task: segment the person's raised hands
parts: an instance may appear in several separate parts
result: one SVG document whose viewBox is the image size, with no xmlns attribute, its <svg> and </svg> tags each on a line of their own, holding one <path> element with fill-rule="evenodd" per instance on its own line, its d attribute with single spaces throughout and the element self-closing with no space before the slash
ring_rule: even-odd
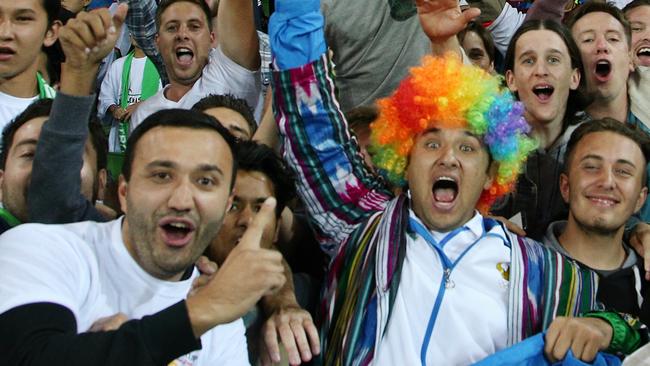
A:
<svg viewBox="0 0 650 366">
<path fill-rule="evenodd" d="M 443 42 L 452 37 L 464 29 L 466 25 L 480 14 L 480 10 L 476 8 L 470 8 L 463 12 L 460 9 L 458 0 L 415 0 L 415 2 L 422 29 L 432 42 Z"/>
<path fill-rule="evenodd" d="M 119 5 L 116 12 L 113 16 L 106 8 L 98 9 L 88 12 L 80 12 L 76 17 L 69 20 L 66 25 L 62 27 L 59 33 L 59 39 L 66 58 L 65 65 L 71 68 L 82 69 L 97 67 L 106 56 L 113 50 L 129 7 L 124 3 Z"/>
</svg>

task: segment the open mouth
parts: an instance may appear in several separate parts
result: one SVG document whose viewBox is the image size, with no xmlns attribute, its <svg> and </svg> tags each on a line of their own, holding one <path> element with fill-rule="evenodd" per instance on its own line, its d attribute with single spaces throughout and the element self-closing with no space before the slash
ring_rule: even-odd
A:
<svg viewBox="0 0 650 366">
<path fill-rule="evenodd" d="M 554 91 L 554 87 L 549 85 L 538 85 L 540 86 L 535 86 L 533 89 L 533 93 L 537 96 L 539 100 L 544 101 L 546 101 L 550 99 Z"/>
<path fill-rule="evenodd" d="M 7 59 L 14 55 L 16 53 L 13 49 L 6 47 L 0 47 L 0 59 Z"/>
<path fill-rule="evenodd" d="M 176 246 L 180 247 L 186 245 L 192 238 L 195 228 L 193 224 L 187 220 L 177 219 L 166 219 L 161 222 L 159 226 L 162 230 L 165 243 L 171 246 Z"/>
<path fill-rule="evenodd" d="M 458 185 L 455 179 L 450 177 L 442 176 L 437 178 L 433 185 L 432 190 L 434 200 L 439 203 L 448 204 L 453 202 L 457 198 L 458 192 Z"/>
<path fill-rule="evenodd" d="M 176 58 L 179 64 L 182 65 L 187 66 L 191 64 L 194 56 L 194 53 L 189 48 L 181 47 L 176 50 Z"/>
<path fill-rule="evenodd" d="M 605 60 L 601 60 L 596 63 L 595 71 L 594 69 L 594 71 L 598 80 L 602 81 L 606 81 L 608 80 L 612 70 L 611 63 Z"/>
<path fill-rule="evenodd" d="M 650 47 L 648 47 L 644 46 L 637 51 L 636 55 L 640 62 L 641 66 L 650 66 Z"/>
</svg>

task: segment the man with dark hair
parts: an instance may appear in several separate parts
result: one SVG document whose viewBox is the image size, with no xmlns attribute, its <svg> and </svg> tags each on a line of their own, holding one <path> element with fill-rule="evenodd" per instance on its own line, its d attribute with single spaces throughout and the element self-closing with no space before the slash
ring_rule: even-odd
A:
<svg viewBox="0 0 650 366">
<path fill-rule="evenodd" d="M 637 129 L 609 118 L 583 124 L 575 130 L 567 146 L 565 171 L 560 178 L 560 190 L 569 207 L 568 221 L 558 221 L 550 225 L 544 239 L 545 244 L 568 257 L 597 272 L 600 276 L 598 298 L 607 307 L 639 317 L 645 324 L 650 324 L 650 303 L 644 299 L 650 299 L 650 282 L 643 278 L 643 260 L 624 242 L 623 237 L 626 222 L 632 214 L 640 209 L 647 197 L 646 176 L 646 165 L 650 158 L 650 141 L 646 135 Z"/>
<path fill-rule="evenodd" d="M 268 197 L 275 197 L 277 203 L 274 217 L 262 235 L 261 247 L 277 249 L 280 228 L 283 218 L 281 214 L 287 204 L 295 195 L 295 184 L 293 176 L 284 163 L 271 148 L 253 141 L 241 141 L 236 145 L 238 166 L 232 203 L 225 216 L 223 224 L 216 237 L 206 252 L 210 259 L 221 265 L 237 245 Z M 287 283 L 277 294 L 263 297 L 258 304 L 259 309 L 252 310 L 244 317 L 249 343 L 249 351 L 255 358 L 259 355 L 264 364 L 281 361 L 278 343 L 279 337 L 286 350 L 290 364 L 298 364 L 302 361 L 308 361 L 321 350 L 318 335 L 310 314 L 299 305 L 290 269 L 285 261 Z M 263 339 L 263 347 L 258 350 L 258 342 Z M 304 285 L 304 281 L 299 281 L 296 286 Z M 268 317 L 259 315 L 267 313 Z M 301 292 L 309 292 L 307 288 Z"/>
<path fill-rule="evenodd" d="M 265 232 L 262 238 L 267 247 L 271 247 L 277 240 L 279 226 L 275 221 L 280 220 L 280 215 L 290 199 L 295 195 L 295 184 L 291 173 L 280 158 L 276 156 L 272 149 L 252 141 L 242 141 L 237 144 L 237 161 L 238 165 L 235 182 L 233 200 L 224 220 L 224 223 L 215 240 L 208 249 L 209 258 L 221 265 L 231 251 L 236 245 L 265 200 L 269 197 L 275 197 L 277 202 L 275 219 L 268 232 Z"/>
<path fill-rule="evenodd" d="M 39 72 L 41 47 L 51 46 L 57 40 L 59 23 L 55 21 L 60 7 L 60 0 L 17 0 L 0 2 L 0 129 L 6 125 L 36 99 L 53 97 L 54 91 L 46 82 Z"/>
<path fill-rule="evenodd" d="M 203 112 L 214 117 L 223 125 L 237 138 L 241 140 L 251 140 L 257 129 L 257 124 L 253 115 L 253 111 L 246 101 L 229 94 L 217 95 L 213 94 L 205 97 L 192 106 L 192 110 L 195 110 Z"/>
<path fill-rule="evenodd" d="M 199 365 L 248 365 L 243 326 L 238 318 L 264 294 L 284 284 L 280 253 L 259 248 L 262 232 L 273 215 L 274 199 L 266 201 L 250 228 L 217 273 L 187 296 L 193 282 L 199 275 L 193 264 L 214 238 L 229 204 L 235 167 L 234 141 L 230 134 L 210 117 L 191 110 L 160 111 L 143 122 L 128 141 L 124 174 L 120 179 L 119 198 L 125 218 L 106 223 L 85 222 L 67 225 L 22 225 L 0 236 L 0 277 L 0 343 L 4 345 L 0 363 L 15 365 L 66 365 L 77 364 L 132 365 L 159 365 L 173 363 Z M 101 59 L 112 46 L 127 9 L 123 6 L 112 19 L 106 9 L 79 15 L 61 30 L 61 41 L 66 54 L 61 88 L 70 93 L 80 86 L 85 91 L 93 81 L 85 76 L 95 73 Z M 130 320 L 118 326 L 107 325 L 105 317 L 121 312 Z"/>
<path fill-rule="evenodd" d="M 230 93 L 246 100 L 250 106 L 256 106 L 260 93 L 260 88 L 258 40 L 253 18 L 253 10 L 251 0 L 220 0 L 216 26 L 219 37 L 219 47 L 212 49 L 211 45 L 216 38 L 212 26 L 212 15 L 208 6 L 203 0 L 164 0 L 160 4 L 155 15 L 155 22 L 157 29 L 155 40 L 158 51 L 164 62 L 169 85 L 141 104 L 131 118 L 132 128 L 138 125 L 144 118 L 157 110 L 171 108 L 189 108 L 206 95 Z M 140 34 L 138 29 L 130 29 L 137 42 L 149 56 L 148 40 Z M 134 4 L 137 9 L 143 9 L 145 4 Z"/>
<path fill-rule="evenodd" d="M 51 222 L 47 217 L 62 217 L 69 218 L 63 222 L 79 221 L 74 211 L 79 210 L 78 201 L 87 202 L 87 206 L 93 206 L 98 197 L 102 196 L 106 181 L 106 143 L 103 132 L 97 121 L 82 125 L 83 130 L 90 128 L 91 134 L 84 133 L 78 144 L 79 148 L 74 161 L 58 160 L 59 154 L 70 147 L 63 142 L 53 144 L 50 140 L 57 137 L 51 130 L 63 119 L 61 113 L 54 114 L 56 121 L 48 121 L 53 104 L 51 99 L 43 99 L 35 102 L 6 127 L 2 135 L 1 170 L 0 186 L 2 190 L 3 206 L 0 217 L 0 233 L 23 222 Z M 67 118 L 74 117 L 76 109 L 67 109 Z M 102 216 L 90 214 L 87 219 L 103 220 Z M 71 165 L 77 167 L 72 169 L 66 168 Z M 45 146 L 47 150 L 39 153 Z"/>
</svg>

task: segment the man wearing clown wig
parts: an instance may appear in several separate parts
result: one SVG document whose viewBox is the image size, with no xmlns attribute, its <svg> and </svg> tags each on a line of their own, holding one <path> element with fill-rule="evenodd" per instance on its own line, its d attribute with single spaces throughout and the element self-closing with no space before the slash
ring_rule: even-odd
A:
<svg viewBox="0 0 650 366">
<path fill-rule="evenodd" d="M 284 156 L 298 177 L 298 189 L 322 248 L 331 256 L 321 311 L 322 357 L 325 365 L 444 365 L 470 364 L 546 329 L 545 355 L 552 360 L 563 358 L 569 349 L 576 358 L 591 361 L 599 350 L 628 353 L 640 344 L 640 334 L 616 313 L 594 311 L 597 276 L 538 243 L 509 232 L 502 224 L 483 215 L 494 200 L 510 191 L 528 154 L 537 146 L 527 135 L 529 127 L 523 118 L 523 107 L 501 88 L 499 79 L 461 62 L 454 54 L 443 58 L 429 57 L 406 78 L 392 96 L 379 102 L 380 115 L 372 126 L 371 149 L 375 164 L 391 183 L 404 186 L 404 193 L 395 198 L 385 181 L 367 170 L 337 102 L 332 68 L 326 53 L 318 0 L 278 0 L 269 28 L 274 56 L 274 97 L 276 117 L 284 143 Z M 462 15 L 458 17 L 476 16 L 475 10 Z M 436 22 L 426 22 L 420 14 L 423 27 Z"/>
</svg>

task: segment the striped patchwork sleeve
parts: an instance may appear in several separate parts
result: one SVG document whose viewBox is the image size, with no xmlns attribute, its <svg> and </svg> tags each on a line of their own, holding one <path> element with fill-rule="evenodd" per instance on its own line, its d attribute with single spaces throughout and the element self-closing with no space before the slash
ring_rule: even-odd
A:
<svg viewBox="0 0 650 366">
<path fill-rule="evenodd" d="M 324 53 L 316 60 L 303 66 L 283 71 L 274 71 L 274 103 L 276 118 L 283 141 L 283 155 L 298 177 L 298 192 L 307 209 L 318 239 L 323 249 L 331 255 L 336 253 L 340 244 L 364 218 L 378 210 L 382 210 L 392 195 L 380 179 L 375 176 L 367 169 L 360 154 L 356 140 L 352 138 L 336 97 L 332 66 Z"/>
</svg>

